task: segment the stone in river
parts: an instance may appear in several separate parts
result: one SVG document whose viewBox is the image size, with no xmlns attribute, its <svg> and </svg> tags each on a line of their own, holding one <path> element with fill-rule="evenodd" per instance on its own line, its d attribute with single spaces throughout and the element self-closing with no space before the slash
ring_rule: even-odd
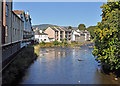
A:
<svg viewBox="0 0 120 86">
<path fill-rule="evenodd" d="M 78 61 L 84 61 L 82 59 L 78 59 Z"/>
</svg>

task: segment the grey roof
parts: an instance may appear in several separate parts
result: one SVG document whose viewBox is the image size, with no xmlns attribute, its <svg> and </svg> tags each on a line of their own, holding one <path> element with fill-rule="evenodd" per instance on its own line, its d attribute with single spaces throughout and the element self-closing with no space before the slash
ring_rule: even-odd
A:
<svg viewBox="0 0 120 86">
<path fill-rule="evenodd" d="M 55 27 L 60 31 L 62 31 L 59 27 Z"/>
<path fill-rule="evenodd" d="M 55 31 L 59 31 L 54 28 L 54 27 L 50 28 L 54 30 Z"/>
<path fill-rule="evenodd" d="M 35 31 L 35 35 L 49 35 L 45 33 L 40 33 L 39 31 Z"/>
<path fill-rule="evenodd" d="M 62 29 L 65 31 L 71 32 L 73 30 L 64 28 Z"/>
</svg>

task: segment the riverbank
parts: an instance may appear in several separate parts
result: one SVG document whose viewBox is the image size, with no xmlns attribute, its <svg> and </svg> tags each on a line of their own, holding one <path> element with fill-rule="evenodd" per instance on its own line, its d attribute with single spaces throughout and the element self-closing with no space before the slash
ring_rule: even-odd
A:
<svg viewBox="0 0 120 86">
<path fill-rule="evenodd" d="M 2 82 L 3 86 L 5 84 L 9 85 L 8 84 L 10 85 L 13 84 L 16 84 L 19 78 L 23 76 L 21 75 L 24 75 L 24 71 L 32 64 L 37 57 L 37 55 L 35 51 L 35 48 L 33 46 L 30 46 L 26 47 L 22 50 L 24 51 L 22 51 L 15 57 L 16 59 L 3 71 L 2 72 Z"/>
<path fill-rule="evenodd" d="M 49 43 L 41 42 L 41 43 L 36 45 L 36 50 L 40 50 L 39 49 L 39 48 L 43 48 L 54 47 L 66 47 L 64 46 L 68 47 L 75 48 L 73 47 L 77 48 L 77 46 L 80 46 L 88 44 L 94 43 L 93 40 L 92 41 L 88 41 L 80 43 L 74 42 L 69 43 L 65 42 L 61 43 L 63 42 L 53 41 L 55 42 L 47 42 Z M 38 52 L 39 51 L 37 51 L 37 52 Z"/>
</svg>

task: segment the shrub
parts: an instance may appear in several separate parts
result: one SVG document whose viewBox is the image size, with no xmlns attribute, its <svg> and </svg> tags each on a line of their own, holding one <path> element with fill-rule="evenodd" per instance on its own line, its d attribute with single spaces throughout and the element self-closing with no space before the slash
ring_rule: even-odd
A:
<svg viewBox="0 0 120 86">
<path fill-rule="evenodd" d="M 39 44 L 43 45 L 47 44 L 43 41 Z"/>
<path fill-rule="evenodd" d="M 93 52 L 93 54 L 96 58 L 97 61 L 100 61 L 100 64 L 109 70 L 113 70 L 112 71 L 120 69 L 120 28 L 119 24 L 120 20 L 119 18 L 120 12 L 120 1 L 118 2 L 108 2 L 108 3 L 103 5 L 101 8 L 103 8 L 102 21 L 98 23 L 97 28 L 95 31 L 95 48 Z"/>
<path fill-rule="evenodd" d="M 53 45 L 59 45 L 59 42 L 57 41 L 53 41 Z"/>
</svg>

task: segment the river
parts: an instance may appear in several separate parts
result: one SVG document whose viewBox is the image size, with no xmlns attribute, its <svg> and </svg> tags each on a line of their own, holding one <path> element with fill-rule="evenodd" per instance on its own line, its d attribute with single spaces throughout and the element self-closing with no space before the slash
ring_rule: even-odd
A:
<svg viewBox="0 0 120 86">
<path fill-rule="evenodd" d="M 25 75 L 22 79 L 20 83 L 21 84 L 120 84 L 120 81 L 115 81 L 113 76 L 112 75 L 108 75 L 103 73 L 101 73 L 100 69 L 100 65 L 99 67 L 97 62 L 96 62 L 94 57 L 91 52 L 93 51 L 93 48 L 89 48 L 89 47 L 85 45 L 86 46 L 82 46 L 79 48 L 71 48 L 67 47 L 61 48 L 62 47 L 56 48 L 41 48 L 40 51 L 40 55 L 36 61 L 29 67 L 25 73 Z M 84 61 L 78 61 L 78 59 L 82 59 Z"/>
</svg>

